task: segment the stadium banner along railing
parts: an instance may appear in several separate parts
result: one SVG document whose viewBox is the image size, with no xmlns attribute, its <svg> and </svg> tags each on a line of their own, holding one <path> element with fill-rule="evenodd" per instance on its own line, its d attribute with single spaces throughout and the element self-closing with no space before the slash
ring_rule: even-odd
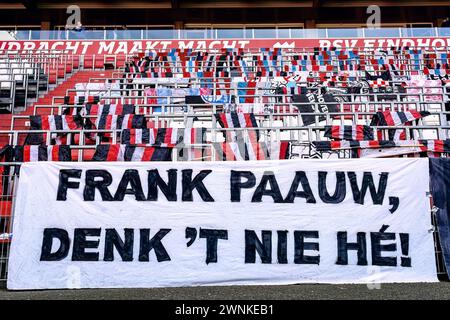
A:
<svg viewBox="0 0 450 320">
<path fill-rule="evenodd" d="M 26 41 L 22 40 L 14 41 L 0 41 L 0 52 L 13 51 L 63 51 L 68 53 L 93 55 L 102 54 L 130 54 L 152 50 L 187 49 L 199 50 L 220 49 L 226 48 L 233 49 L 268 48 L 328 48 L 332 47 L 339 48 L 390 48 L 409 47 L 414 48 L 418 47 L 440 49 L 450 46 L 450 37 L 411 37 L 409 38 L 370 38 L 314 39 L 237 39 L 215 40 L 211 39 L 193 40 L 189 39 L 183 40 L 164 39 L 158 40 L 65 40 L 34 40 Z"/>
<path fill-rule="evenodd" d="M 219 163 L 136 163 L 131 166 L 126 163 L 78 163 L 44 162 L 26 163 L 21 167 L 16 205 L 7 285 L 10 289 L 151 287 L 317 283 L 437 282 L 429 197 L 429 161 L 423 158 L 410 159 L 303 160 L 231 162 Z"/>
</svg>

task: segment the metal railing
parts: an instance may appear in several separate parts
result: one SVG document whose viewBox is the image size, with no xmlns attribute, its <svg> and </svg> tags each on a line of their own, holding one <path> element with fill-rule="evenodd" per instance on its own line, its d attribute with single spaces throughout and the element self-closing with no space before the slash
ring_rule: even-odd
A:
<svg viewBox="0 0 450 320">
<path fill-rule="evenodd" d="M 16 168 L 20 168 L 20 164 L 15 163 L 1 162 L 0 165 L 0 187 L 2 191 L 0 201 L 0 282 L 5 282 L 7 278 L 8 260 L 9 256 L 10 244 L 13 232 L 12 228 L 12 224 L 17 183 L 18 176 Z"/>
<path fill-rule="evenodd" d="M 0 162 L 0 186 L 2 189 L 2 196 L 0 200 L 0 283 L 4 284 L 7 280 L 8 264 L 11 240 L 14 236 L 13 223 L 16 192 L 19 178 L 20 163 Z M 435 248 L 436 264 L 436 272 L 439 280 L 444 281 L 448 281 L 447 273 L 443 259 L 441 248 L 439 242 L 440 240 L 434 213 L 431 210 L 430 215 L 430 219 L 433 226 L 433 235 Z"/>
</svg>

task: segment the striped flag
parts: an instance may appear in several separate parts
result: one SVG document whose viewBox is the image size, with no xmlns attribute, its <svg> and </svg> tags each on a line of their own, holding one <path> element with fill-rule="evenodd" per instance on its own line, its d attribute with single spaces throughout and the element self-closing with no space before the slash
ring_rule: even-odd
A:
<svg viewBox="0 0 450 320">
<path fill-rule="evenodd" d="M 270 142 L 270 159 L 273 160 L 277 160 L 277 159 L 281 160 L 285 160 L 290 158 L 290 145 L 289 141 L 281 141 L 279 142 Z"/>
<path fill-rule="evenodd" d="M 239 128 L 254 127 L 254 128 L 258 127 L 254 113 L 240 113 L 232 112 L 230 113 L 221 113 L 215 114 L 216 119 L 223 128 Z"/>
<path fill-rule="evenodd" d="M 14 149 L 14 157 L 15 161 L 20 162 L 50 161 L 72 161 L 71 152 L 70 146 L 66 145 L 26 145 L 24 146 L 16 146 Z"/>
<path fill-rule="evenodd" d="M 96 148 L 95 152 L 93 156 L 92 161 L 124 161 L 124 151 L 125 146 L 124 145 L 116 144 L 103 144 L 101 145 L 97 145 Z"/>
<path fill-rule="evenodd" d="M 289 141 L 282 141 L 280 142 L 271 142 L 269 147 L 265 142 L 249 143 L 242 142 L 220 143 L 213 143 L 213 147 L 215 151 L 215 161 L 238 161 L 261 160 L 280 160 L 289 159 L 290 152 L 289 151 Z"/>
<path fill-rule="evenodd" d="M 373 117 L 371 122 L 371 126 L 399 126 L 403 125 L 407 126 L 411 125 L 411 122 L 422 118 L 431 114 L 427 111 L 421 111 L 411 110 L 409 111 L 387 111 L 377 112 Z M 400 140 L 406 140 L 406 129 L 388 129 L 387 131 L 389 140 L 397 141 Z M 378 139 L 381 140 L 383 139 L 382 135 L 383 133 L 381 129 L 378 133 Z"/>
<path fill-rule="evenodd" d="M 122 131 L 122 144 L 145 144 L 175 146 L 179 144 L 201 144 L 206 143 L 206 128 L 152 128 L 148 129 L 127 129 Z"/>
<path fill-rule="evenodd" d="M 124 161 L 172 161 L 172 148 L 156 146 L 133 146 L 125 146 Z"/>
<path fill-rule="evenodd" d="M 450 153 L 450 139 L 445 139 L 447 140 L 419 140 L 419 141 L 423 146 L 422 151 L 426 152 L 445 153 Z"/>
<path fill-rule="evenodd" d="M 135 106 L 131 104 L 99 104 L 91 105 L 93 104 L 88 104 L 84 107 L 86 108 L 86 114 L 91 115 L 117 115 L 134 114 L 135 112 Z"/>
<path fill-rule="evenodd" d="M 342 151 L 346 150 L 350 150 L 353 158 L 370 158 L 393 157 L 403 155 L 412 154 L 420 152 L 423 147 L 419 141 L 411 140 L 397 141 L 383 140 L 381 141 L 317 141 L 312 143 L 318 152 Z"/>
<path fill-rule="evenodd" d="M 229 113 L 218 113 L 214 115 L 217 121 L 222 128 L 259 128 L 254 113 L 243 113 L 231 112 Z M 238 132 L 226 132 L 226 138 L 228 142 L 240 141 L 244 140 L 242 132 L 236 131 Z M 259 130 L 249 130 L 248 133 L 249 139 L 251 142 L 255 142 L 259 141 Z"/>
<path fill-rule="evenodd" d="M 149 129 L 146 128 L 142 129 L 126 129 L 122 131 L 121 139 L 121 143 L 124 144 L 154 144 L 155 140 L 154 132 L 155 132 L 153 128 Z"/>
<path fill-rule="evenodd" d="M 399 126 L 411 121 L 418 120 L 431 114 L 427 111 L 421 111 L 411 110 L 409 111 L 387 111 L 377 112 L 372 119 L 371 126 Z"/>
<path fill-rule="evenodd" d="M 144 115 L 135 115 L 131 114 L 119 115 L 107 115 L 100 115 L 96 120 L 95 125 L 97 129 L 102 130 L 117 130 L 122 129 L 141 128 L 146 128 L 146 123 Z"/>
<path fill-rule="evenodd" d="M 348 140 L 354 140 L 358 141 L 367 140 L 374 140 L 373 129 L 368 126 L 362 125 L 345 125 L 343 126 L 325 126 L 324 136 L 331 139 Z"/>
<path fill-rule="evenodd" d="M 30 130 L 77 130 L 83 128 L 83 121 L 80 116 L 64 115 L 54 115 L 42 116 L 39 115 L 35 116 L 30 116 Z"/>
<path fill-rule="evenodd" d="M 92 161 L 172 161 L 172 148 L 163 147 L 155 146 L 136 146 L 116 144 L 106 144 L 104 145 L 98 145 L 94 154 Z"/>
<path fill-rule="evenodd" d="M 64 99 L 64 104 L 67 105 L 81 105 L 89 103 L 90 104 L 96 104 L 100 102 L 100 96 L 86 96 L 88 97 L 82 96 L 65 96 Z"/>
<path fill-rule="evenodd" d="M 370 141 L 315 141 L 311 143 L 316 149 L 317 151 L 322 152 L 337 151 L 353 149 L 372 149 L 404 147 L 408 147 L 412 146 L 421 147 L 422 145 L 421 141 L 409 140 L 400 141 L 380 140 L 374 140 Z"/>
</svg>

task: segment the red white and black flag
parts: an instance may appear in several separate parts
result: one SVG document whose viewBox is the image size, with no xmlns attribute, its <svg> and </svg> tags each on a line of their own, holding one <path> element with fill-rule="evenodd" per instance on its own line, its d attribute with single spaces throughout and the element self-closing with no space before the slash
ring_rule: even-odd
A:
<svg viewBox="0 0 450 320">
<path fill-rule="evenodd" d="M 358 141 L 367 140 L 374 140 L 373 129 L 368 126 L 362 125 L 344 125 L 342 126 L 325 126 L 324 136 L 331 139 L 346 140 L 354 140 Z"/>
<path fill-rule="evenodd" d="M 352 152 L 352 158 L 371 158 L 394 157 L 405 155 L 420 153 L 423 149 L 423 145 L 420 141 L 412 140 L 400 140 L 402 141 L 382 140 L 377 141 L 317 141 L 312 143 L 318 152 L 343 151 L 348 150 Z"/>
<path fill-rule="evenodd" d="M 155 146 L 146 146 L 141 145 L 137 146 L 114 144 L 106 144 L 102 145 L 98 145 L 94 154 L 92 161 L 172 161 L 172 148 Z"/>
<path fill-rule="evenodd" d="M 400 126 L 405 123 L 420 119 L 431 114 L 427 111 L 421 111 L 411 110 L 409 111 L 386 111 L 378 112 L 374 115 L 372 119 L 371 126 Z"/>
<path fill-rule="evenodd" d="M 224 128 L 244 128 L 251 127 L 255 128 L 259 126 L 258 125 L 254 113 L 243 113 L 231 112 L 229 113 L 221 113 L 215 114 L 216 119 L 219 124 Z"/>
<path fill-rule="evenodd" d="M 218 113 L 214 115 L 217 121 L 222 128 L 258 128 L 258 125 L 254 113 L 243 113 L 231 112 L 229 113 Z M 243 132 L 239 131 L 233 132 L 228 132 L 228 130 L 225 134 L 226 140 L 228 142 L 244 142 L 244 137 Z M 248 137 L 251 142 L 255 142 L 259 141 L 260 134 L 258 130 L 248 130 Z"/>
<path fill-rule="evenodd" d="M 445 139 L 447 140 L 419 140 L 419 141 L 423 146 L 422 151 L 440 153 L 450 153 L 450 139 Z"/>
<path fill-rule="evenodd" d="M 414 121 L 430 115 L 430 112 L 426 111 L 421 111 L 412 110 L 408 111 L 387 111 L 377 112 L 373 117 L 371 122 L 371 126 L 402 126 L 400 125 L 409 126 Z M 387 129 L 387 139 L 394 141 L 402 140 L 406 140 L 406 129 Z M 378 130 L 378 140 L 383 140 L 383 130 Z"/>
<path fill-rule="evenodd" d="M 154 135 L 155 131 L 153 128 L 147 129 L 149 128 L 144 128 L 142 129 L 126 129 L 122 131 L 121 139 L 121 143 L 124 144 L 154 144 L 155 139 Z"/>
<path fill-rule="evenodd" d="M 285 160 L 290 159 L 290 153 L 291 155 L 290 149 L 290 145 L 289 141 L 281 141 L 277 142 L 271 142 L 269 143 L 270 147 L 270 159 L 273 160 L 277 160 L 277 159 L 281 160 Z"/>
<path fill-rule="evenodd" d="M 83 128 L 83 121 L 82 117 L 78 116 L 66 115 L 53 115 L 43 116 L 37 115 L 39 116 L 30 116 L 30 130 L 77 130 Z"/>
<path fill-rule="evenodd" d="M 124 145 L 116 144 L 102 144 L 96 146 L 96 149 L 92 159 L 92 161 L 124 161 Z"/>
<path fill-rule="evenodd" d="M 172 152 L 173 148 L 168 147 L 152 146 L 133 146 L 129 145 L 125 147 L 124 157 L 124 161 L 172 161 Z"/>
<path fill-rule="evenodd" d="M 391 148 L 408 147 L 415 146 L 419 147 L 423 144 L 421 142 L 412 140 L 413 141 L 394 141 L 388 140 L 356 141 L 315 141 L 311 143 L 315 147 L 316 151 L 322 152 L 337 151 L 353 149 L 370 149 Z"/>
<path fill-rule="evenodd" d="M 119 115 L 134 114 L 135 112 L 135 105 L 131 104 L 88 104 L 85 106 L 86 110 L 86 114 L 91 115 Z"/>
<path fill-rule="evenodd" d="M 137 128 L 145 128 L 146 126 L 145 115 L 135 115 L 131 114 L 119 115 L 113 115 L 105 114 L 97 117 L 95 125 L 98 130 L 115 130 Z"/>
<path fill-rule="evenodd" d="M 16 146 L 14 150 L 14 158 L 16 162 L 24 162 L 47 161 L 72 161 L 71 152 L 70 146 L 66 145 L 26 145 L 24 146 Z"/>
<path fill-rule="evenodd" d="M 247 143 L 242 142 L 220 143 L 212 143 L 215 151 L 215 161 L 238 161 L 261 160 L 282 160 L 289 159 L 290 154 L 289 149 L 289 141 L 281 141 L 279 142 L 271 142 L 269 146 L 265 142 Z"/>
<path fill-rule="evenodd" d="M 81 105 L 89 103 L 90 104 L 96 104 L 100 102 L 100 96 L 65 96 L 64 99 L 64 104 L 67 105 Z"/>
<path fill-rule="evenodd" d="M 127 129 L 122 131 L 122 144 L 142 144 L 161 145 L 174 146 L 180 144 L 201 144 L 206 143 L 206 128 L 151 128 L 149 129 Z"/>
</svg>

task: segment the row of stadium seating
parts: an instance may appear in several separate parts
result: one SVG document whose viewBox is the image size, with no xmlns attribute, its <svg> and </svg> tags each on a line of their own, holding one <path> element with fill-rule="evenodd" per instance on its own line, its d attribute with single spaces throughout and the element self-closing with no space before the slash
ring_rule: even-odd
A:
<svg viewBox="0 0 450 320">
<path fill-rule="evenodd" d="M 290 49 L 264 50 L 257 52 L 245 52 L 241 50 L 226 50 L 215 54 L 190 51 L 161 52 L 129 61 L 124 71 L 111 78 L 79 85 L 68 91 L 66 97 L 54 97 L 54 102 L 57 106 L 59 98 L 66 106 L 58 106 L 59 114 L 67 113 L 69 105 L 91 103 L 109 104 L 133 103 L 137 106 L 132 113 L 138 114 L 142 111 L 166 126 L 177 125 L 176 116 L 193 120 L 209 109 L 214 112 L 235 112 L 264 115 L 262 123 L 256 127 L 270 130 L 280 127 L 284 130 L 311 131 L 302 126 L 315 124 L 317 131 L 321 121 L 331 125 L 334 119 L 353 121 L 345 125 L 358 125 L 362 120 L 367 125 L 374 113 L 380 110 L 402 111 L 415 110 L 432 112 L 431 116 L 419 124 L 439 126 L 439 130 L 431 128 L 433 140 L 447 138 L 446 122 L 445 105 L 447 101 L 446 79 L 447 69 L 442 72 L 430 71 L 430 67 L 441 67 L 440 63 L 447 67 L 447 53 L 404 48 L 399 50 L 362 51 L 330 50 L 315 50 L 301 52 L 303 56 Z M 252 70 L 267 68 L 265 57 L 275 63 L 268 66 L 277 70 L 277 62 L 282 62 L 289 58 L 291 62 L 308 61 L 318 70 L 290 72 L 284 76 L 267 76 L 254 78 L 232 77 L 232 71 L 227 77 L 208 77 L 207 70 L 188 77 L 160 77 L 158 72 L 147 72 L 153 68 L 169 68 L 168 64 L 172 62 L 188 65 L 183 57 L 195 57 L 194 69 L 209 70 L 202 63 L 209 54 L 208 63 L 213 61 L 214 76 L 219 68 L 223 73 L 237 66 L 226 64 L 232 61 L 231 57 L 242 57 L 256 63 Z M 329 67 L 334 61 L 338 63 L 351 60 L 359 65 L 358 70 L 349 70 L 345 77 L 336 72 L 333 66 L 326 72 L 319 71 L 322 66 Z M 55 69 L 69 73 L 81 65 L 68 63 L 67 55 L 58 55 L 67 59 Z M 384 59 L 391 55 L 400 55 L 406 59 L 406 64 L 415 68 L 393 67 L 400 60 Z M 35 106 L 40 114 L 45 114 L 45 109 L 54 111 L 54 106 Z M 301 141 L 305 134 L 296 136 L 289 132 L 289 138 Z M 324 116 L 320 111 L 324 105 L 330 111 Z M 244 67 L 234 69 L 241 75 L 246 73 Z M 186 121 L 185 125 L 193 126 L 193 121 Z M 14 117 L 12 130 L 16 128 L 14 123 L 19 117 Z M 77 107 L 75 112 L 87 112 Z M 9 142 L 15 144 L 19 143 L 18 139 Z M 304 140 L 311 141 L 313 137 L 309 136 Z M 42 65 L 45 69 L 48 65 L 43 61 Z M 424 138 L 421 130 L 419 138 Z M 279 122 L 274 124 L 273 118 Z M 72 55 L 72 62 L 76 61 Z"/>
<path fill-rule="evenodd" d="M 237 76 L 253 77 L 267 75 L 270 71 L 274 77 L 279 73 L 284 73 L 302 71 L 329 72 L 364 70 L 384 70 L 386 66 L 388 69 L 400 72 L 408 72 L 421 70 L 425 68 L 443 70 L 448 69 L 449 58 L 447 51 L 427 51 L 422 49 L 394 48 L 383 50 L 377 49 L 329 50 L 317 48 L 313 50 L 279 49 L 266 49 L 255 52 L 238 49 L 227 49 L 217 52 L 182 50 L 171 50 L 167 52 L 149 52 L 147 56 L 138 55 L 136 59 L 127 63 L 125 72 L 143 75 L 164 77 L 177 76 L 185 76 L 192 72 L 203 72 L 207 74 L 213 71 L 218 76 L 225 74 L 230 77 Z"/>
<path fill-rule="evenodd" d="M 63 53 L 11 52 L 2 56 L 0 64 L 6 71 L 0 71 L 2 90 L 12 91 L 21 86 L 35 92 L 36 97 L 45 90 L 51 103 L 36 103 L 23 112 L 12 116 L 10 129 L 0 131 L 2 171 L 1 185 L 4 203 L 0 209 L 0 223 L 8 225 L 13 184 L 11 177 L 21 163 L 31 161 L 222 161 L 309 158 L 341 158 L 409 156 L 448 156 L 450 152 L 450 117 L 448 83 L 450 51 L 411 48 L 367 49 L 302 49 L 232 49 L 213 51 L 173 50 L 138 54 L 132 57 L 99 55 L 91 56 Z M 84 70 L 105 68 L 108 64 L 116 68 L 115 72 L 78 76 Z M 0 240 L 9 242 L 9 231 L 5 231 Z M 10 107 L 22 105 L 12 100 Z M 48 91 L 51 87 L 62 90 Z"/>
<path fill-rule="evenodd" d="M 34 61 L 29 59 L 17 57 L 12 58 L 6 56 L 4 57 L 0 57 L 0 108 L 6 109 L 11 112 L 13 110 L 13 106 L 17 108 L 24 108 L 28 99 L 36 99 L 40 92 L 46 91 L 48 87 L 48 78 L 40 63 Z"/>
</svg>

